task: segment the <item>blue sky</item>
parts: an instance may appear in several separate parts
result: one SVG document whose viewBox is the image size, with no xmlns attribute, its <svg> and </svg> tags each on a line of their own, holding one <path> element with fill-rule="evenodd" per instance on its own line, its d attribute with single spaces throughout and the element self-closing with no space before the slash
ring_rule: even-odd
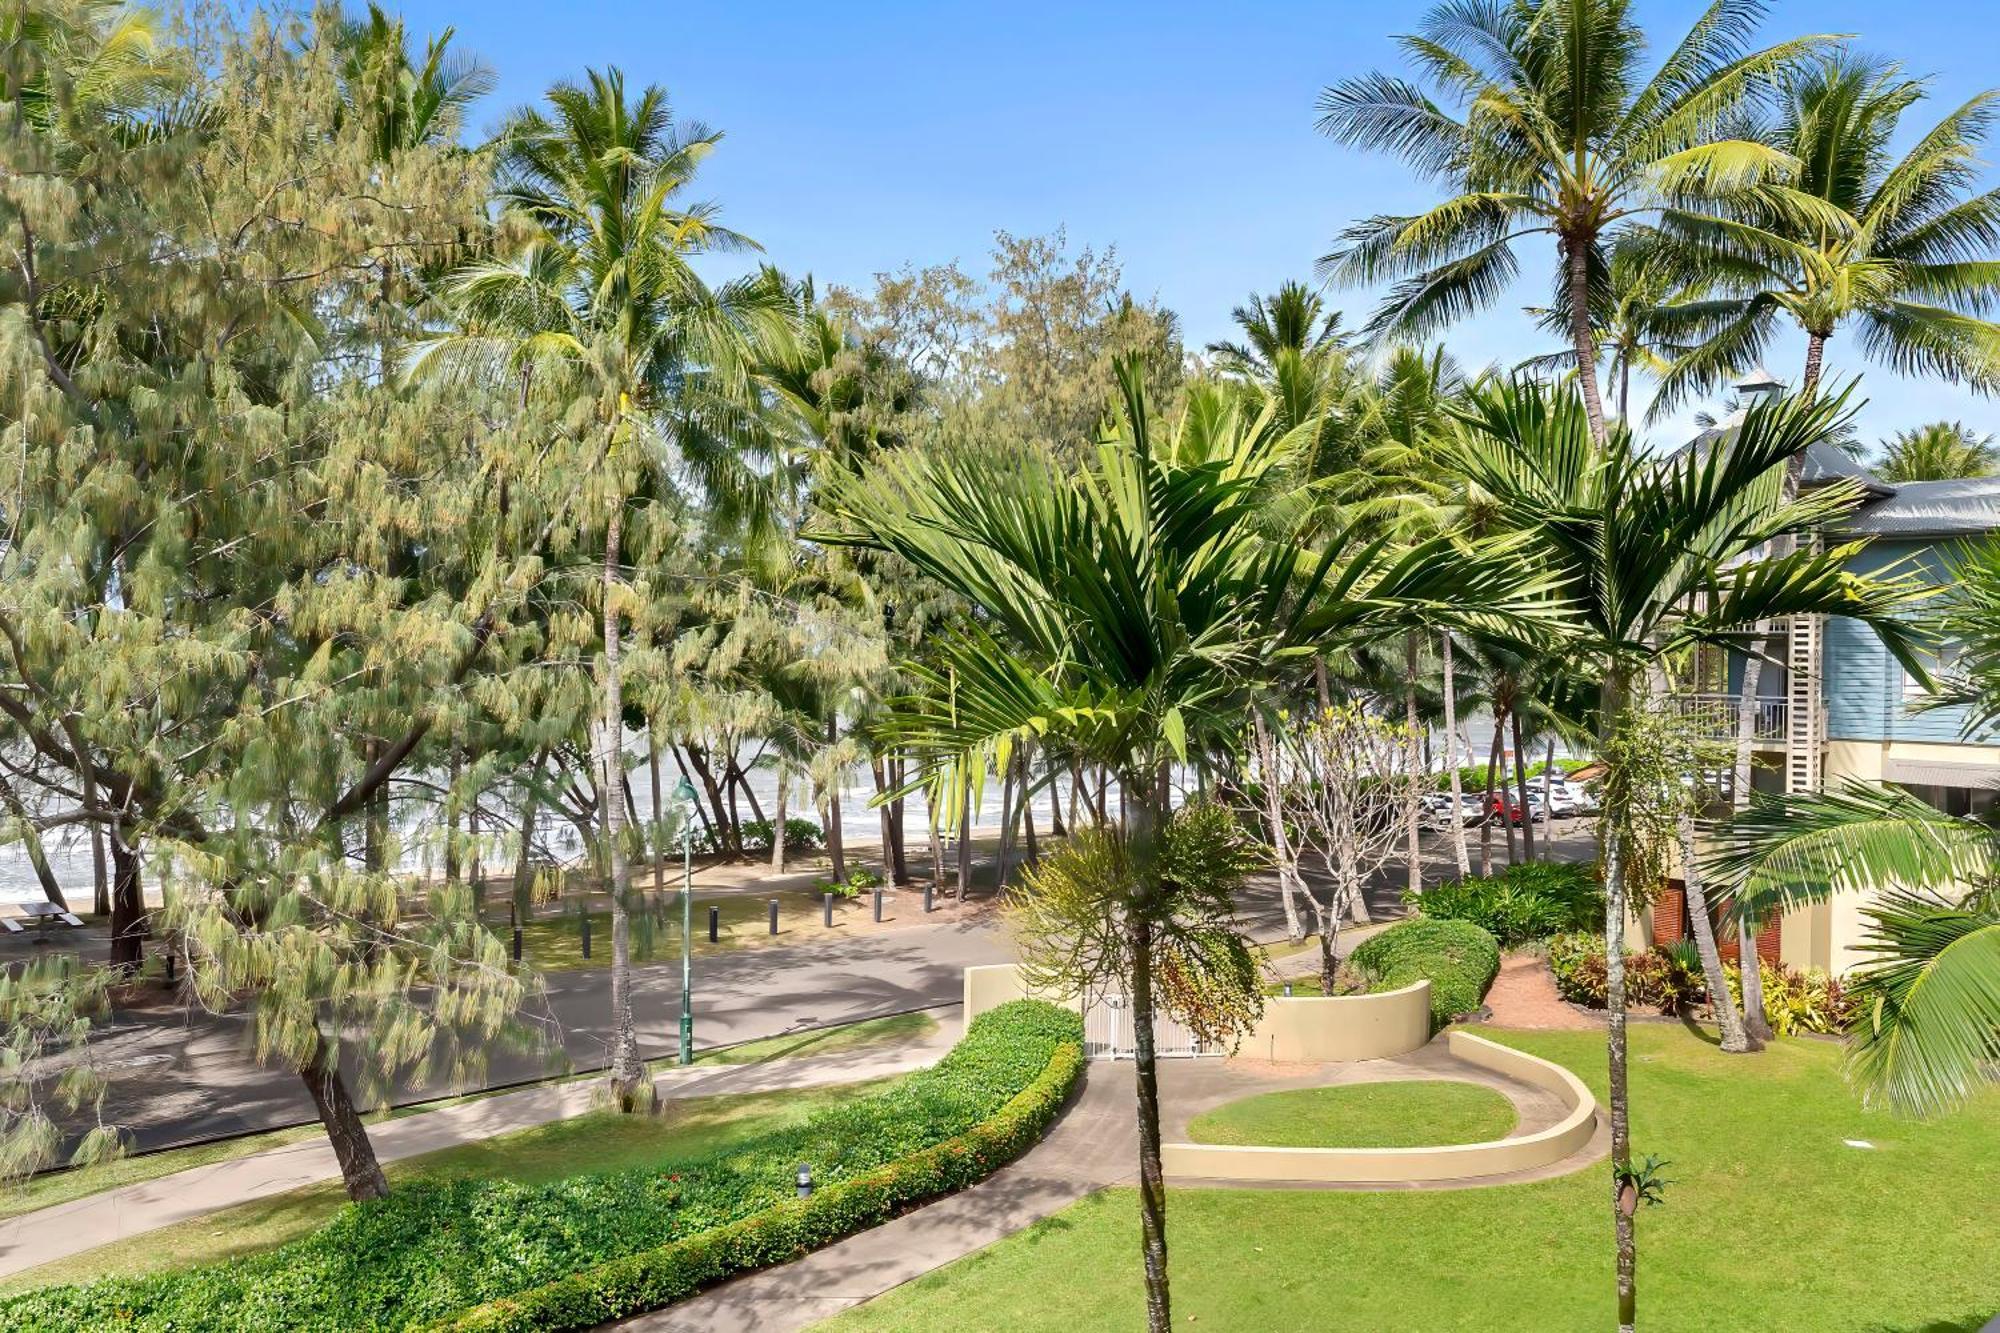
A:
<svg viewBox="0 0 2000 1333">
<path fill-rule="evenodd" d="M 1310 269 L 1343 224 L 1368 212 L 1413 210 L 1436 196 L 1393 161 L 1340 149 L 1313 132 L 1315 94 L 1326 83 L 1396 62 L 1389 35 L 1409 24 L 1421 7 L 1406 3 L 1068 4 L 762 2 L 685 8 L 624 1 L 563 6 L 412 0 L 401 9 L 418 32 L 456 25 L 458 42 L 496 68 L 501 86 L 476 125 L 586 67 L 619 64 L 633 83 L 664 83 L 681 112 L 727 131 L 702 190 L 780 266 L 830 282 L 865 284 L 872 272 L 956 258 L 982 274 L 994 228 L 1029 234 L 1066 226 L 1073 242 L 1117 246 L 1129 286 L 1178 310 L 1193 345 L 1226 334 L 1231 305 Z M 1769 40 L 1815 31 L 1858 34 L 1857 45 L 1935 77 L 1935 115 L 2000 78 L 2000 33 L 1991 3 L 1779 2 L 1763 27 Z M 1952 416 L 2000 433 L 2000 402 L 1867 369 L 1861 434 L 1871 440 L 1920 421 Z M 1447 339 L 1468 366 L 1511 361 L 1548 347 L 1519 307 L 1543 301 L 1554 251 L 1528 245 L 1521 290 Z M 1680 35 L 1700 7 L 1685 0 L 1639 0 L 1638 11 L 1659 45 Z M 1803 345 L 1787 339 L 1770 357 L 1779 378 L 1796 379 Z M 1828 357 L 1836 375 L 1865 369 L 1852 343 L 1836 340 Z M 1365 292 L 1336 292 L 1331 299 L 1357 323 L 1370 304 Z M 1663 440 L 1680 434 L 1685 418 L 1656 432 Z"/>
</svg>

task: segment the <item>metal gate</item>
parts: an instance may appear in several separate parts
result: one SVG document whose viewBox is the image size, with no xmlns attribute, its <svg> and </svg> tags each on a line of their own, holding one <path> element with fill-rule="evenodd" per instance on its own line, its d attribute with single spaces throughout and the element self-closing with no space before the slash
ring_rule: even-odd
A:
<svg viewBox="0 0 2000 1333">
<path fill-rule="evenodd" d="M 1136 1057 L 1135 1025 L 1132 1010 L 1123 995 L 1108 993 L 1090 999 L 1083 1007 L 1086 1057 L 1090 1059 L 1130 1059 Z M 1185 1024 L 1156 1012 L 1153 1023 L 1154 1049 L 1157 1058 L 1185 1058 L 1222 1053 L 1205 1049 L 1197 1036 Z"/>
</svg>

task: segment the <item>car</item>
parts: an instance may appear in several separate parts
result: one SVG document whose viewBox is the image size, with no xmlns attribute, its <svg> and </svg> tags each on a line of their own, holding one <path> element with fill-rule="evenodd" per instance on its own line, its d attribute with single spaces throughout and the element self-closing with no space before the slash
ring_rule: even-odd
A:
<svg viewBox="0 0 2000 1333">
<path fill-rule="evenodd" d="M 1437 792 L 1423 796 L 1421 819 L 1426 826 L 1436 828 L 1447 828 L 1453 825 L 1453 802 L 1449 792 Z M 1483 817 L 1480 797 L 1470 793 L 1462 793 L 1458 800 L 1457 823 L 1464 825 L 1476 824 Z"/>
<path fill-rule="evenodd" d="M 1546 800 L 1552 815 L 1557 818 L 1570 817 L 1578 813 L 1577 801 L 1568 781 L 1559 775 L 1552 778 L 1545 774 L 1529 780 L 1528 787 L 1530 799 L 1540 798 Z"/>
<path fill-rule="evenodd" d="M 1523 823 L 1523 806 L 1516 791 L 1510 790 L 1497 790 L 1493 793 L 1488 811 L 1488 817 L 1502 819 L 1506 822 L 1518 826 Z M 1527 819 L 1533 820 L 1541 818 L 1541 801 L 1532 791 L 1525 809 Z"/>
</svg>

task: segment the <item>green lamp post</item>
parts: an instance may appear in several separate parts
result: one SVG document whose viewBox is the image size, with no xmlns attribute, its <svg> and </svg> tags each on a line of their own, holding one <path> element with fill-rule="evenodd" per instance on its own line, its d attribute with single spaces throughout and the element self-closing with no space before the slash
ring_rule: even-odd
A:
<svg viewBox="0 0 2000 1333">
<path fill-rule="evenodd" d="M 688 779 L 683 775 L 673 792 L 680 819 L 680 832 L 683 854 L 682 924 L 683 964 L 679 1032 L 679 1066 L 689 1066 L 693 1060 L 693 1021 L 691 995 L 691 863 L 692 831 L 696 810 L 696 793 Z"/>
</svg>

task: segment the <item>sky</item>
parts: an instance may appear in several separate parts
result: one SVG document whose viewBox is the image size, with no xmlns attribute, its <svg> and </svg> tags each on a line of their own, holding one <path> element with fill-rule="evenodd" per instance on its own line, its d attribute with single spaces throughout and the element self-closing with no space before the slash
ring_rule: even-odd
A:
<svg viewBox="0 0 2000 1333">
<path fill-rule="evenodd" d="M 1065 227 L 1073 245 L 1115 246 L 1129 287 L 1178 311 L 1190 347 L 1228 335 L 1230 308 L 1290 278 L 1306 278 L 1348 221 L 1377 212 L 1414 212 L 1440 196 L 1391 158 L 1347 151 L 1315 133 L 1315 98 L 1326 84 L 1376 69 L 1400 70 L 1391 38 L 1421 11 L 1407 3 L 1007 3 L 765 0 L 688 8 L 619 0 L 574 4 L 409 0 L 399 7 L 415 33 L 456 27 L 456 42 L 495 69 L 499 90 L 472 115 L 479 131 L 556 81 L 615 63 L 633 85 L 664 84 L 680 114 L 726 132 L 696 192 L 721 204 L 725 221 L 760 242 L 770 263 L 828 284 L 866 286 L 874 273 L 952 260 L 983 276 L 995 229 L 1028 235 Z M 1776 0 L 1762 30 L 1765 40 L 1836 32 L 1933 80 L 1933 100 L 1906 116 L 1906 139 L 1988 84 L 2000 84 L 2000 34 L 1992 0 L 1912 3 Z M 1852 341 L 1836 338 L 1827 355 L 1831 375 L 1863 374 L 1859 432 L 1864 443 L 1942 417 L 2000 434 L 2000 401 L 1869 367 Z M 1461 324 L 1445 341 L 1468 369 L 1553 350 L 1522 307 L 1545 303 L 1554 245 L 1533 239 L 1522 246 L 1523 280 L 1489 312 Z M 1701 8 L 1688 0 L 1636 0 L 1657 52 L 1678 38 Z M 1797 381 L 1804 339 L 1775 343 L 1768 367 L 1781 379 Z M 1370 293 L 1343 289 L 1329 297 L 1357 325 L 1371 306 Z M 1692 414 L 1698 403 L 1650 431 L 1660 444 L 1692 432 Z"/>
</svg>

